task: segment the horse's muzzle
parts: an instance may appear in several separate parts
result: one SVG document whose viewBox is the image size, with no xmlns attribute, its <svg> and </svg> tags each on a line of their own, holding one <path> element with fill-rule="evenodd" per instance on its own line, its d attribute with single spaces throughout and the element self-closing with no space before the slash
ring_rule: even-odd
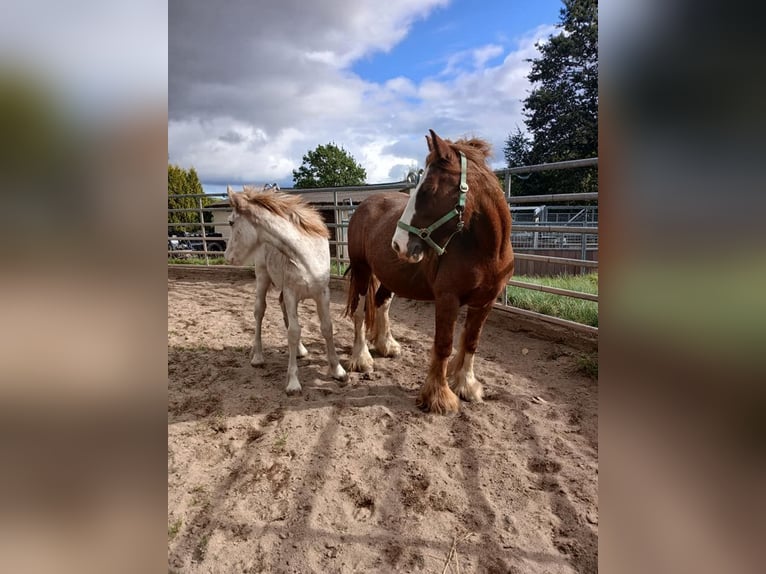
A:
<svg viewBox="0 0 766 574">
<path fill-rule="evenodd" d="M 424 249 L 422 242 L 418 239 L 409 238 L 409 239 L 404 250 L 399 242 L 395 240 L 392 243 L 392 248 L 396 253 L 400 260 L 410 263 L 418 263 L 423 259 Z"/>
</svg>

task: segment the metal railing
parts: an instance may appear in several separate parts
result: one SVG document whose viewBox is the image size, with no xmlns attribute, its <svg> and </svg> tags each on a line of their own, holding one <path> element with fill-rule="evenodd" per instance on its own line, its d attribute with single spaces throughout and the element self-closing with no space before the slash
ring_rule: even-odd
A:
<svg viewBox="0 0 766 574">
<path fill-rule="evenodd" d="M 499 177 L 504 177 L 507 202 L 514 218 L 511 237 L 516 260 L 577 268 L 582 274 L 598 270 L 598 261 L 587 257 L 589 253 L 596 255 L 598 248 L 598 206 L 583 205 L 558 208 L 547 204 L 563 202 L 591 202 L 598 199 L 598 193 L 572 193 L 529 196 L 510 196 L 510 181 L 513 174 L 530 173 L 558 169 L 597 166 L 598 158 L 502 169 L 495 172 Z M 347 236 L 348 222 L 357 205 L 369 193 L 387 190 L 407 190 L 416 186 L 411 181 L 387 184 L 311 189 L 296 189 L 282 188 L 284 192 L 299 192 L 322 213 L 331 233 L 331 275 L 341 278 L 349 261 L 347 254 Z M 198 199 L 198 207 L 169 209 L 168 213 L 193 212 L 198 214 L 198 221 L 189 223 L 168 223 L 168 228 L 195 228 L 200 230 L 198 234 L 189 236 L 168 236 L 168 257 L 203 257 L 206 265 L 211 265 L 210 257 L 223 255 L 218 248 L 226 236 L 208 236 L 205 227 L 228 229 L 225 219 L 216 223 L 215 215 L 203 224 L 205 213 L 229 213 L 227 206 L 204 205 L 204 198 L 226 198 L 226 193 L 177 196 Z M 505 288 L 495 306 L 514 313 L 596 334 L 599 328 L 511 306 Z M 525 282 L 510 279 L 508 286 L 543 292 L 598 303 L 598 295 Z M 580 256 L 570 257 L 521 252 L 525 250 L 545 250 L 572 251 Z M 521 216 L 523 210 L 538 210 L 537 216 Z"/>
</svg>

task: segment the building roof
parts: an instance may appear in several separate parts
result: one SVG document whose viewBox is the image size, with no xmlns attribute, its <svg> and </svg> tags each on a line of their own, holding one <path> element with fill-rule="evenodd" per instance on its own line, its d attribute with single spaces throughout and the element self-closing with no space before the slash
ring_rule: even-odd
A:
<svg viewBox="0 0 766 574">
<path fill-rule="evenodd" d="M 396 183 L 353 186 L 306 189 L 282 188 L 281 192 L 300 195 L 309 203 L 323 205 L 334 205 L 337 197 L 337 204 L 358 204 L 370 194 L 381 191 L 397 191 L 406 192 L 415 185 L 407 182 L 394 182 Z M 207 208 L 229 208 L 229 200 L 223 200 L 208 205 Z"/>
</svg>

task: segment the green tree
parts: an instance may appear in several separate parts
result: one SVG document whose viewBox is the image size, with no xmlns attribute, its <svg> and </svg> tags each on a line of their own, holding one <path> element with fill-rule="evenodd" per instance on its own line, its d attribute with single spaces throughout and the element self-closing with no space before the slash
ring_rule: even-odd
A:
<svg viewBox="0 0 766 574">
<path fill-rule="evenodd" d="M 346 150 L 332 143 L 328 143 L 308 152 L 302 157 L 302 165 L 293 172 L 294 187 L 299 188 L 311 188 L 359 185 L 364 184 L 367 176 L 366 171 Z"/>
<path fill-rule="evenodd" d="M 199 195 L 204 193 L 198 174 L 194 168 L 187 170 L 175 165 L 168 165 L 168 209 L 199 209 L 201 199 L 203 207 L 212 203 L 212 199 L 208 197 L 190 197 L 194 195 Z M 169 234 L 177 234 L 184 232 L 201 233 L 201 226 L 188 224 L 200 224 L 199 210 L 195 212 L 168 212 L 168 223 L 176 223 L 181 225 L 169 226 Z M 204 212 L 204 223 L 212 222 L 212 214 Z M 206 228 L 207 233 L 211 232 L 212 228 Z"/>
<path fill-rule="evenodd" d="M 524 103 L 525 122 L 532 139 L 527 162 L 533 164 L 596 157 L 598 153 L 598 0 L 563 0 L 558 27 L 562 30 L 539 47 L 540 57 L 531 61 L 532 67 L 528 77 L 533 87 Z M 526 187 L 527 193 L 560 193 L 586 191 L 597 191 L 597 174 L 595 168 L 580 168 L 572 170 L 545 172 L 531 176 Z M 506 143 L 510 144 L 517 134 L 510 135 Z"/>
</svg>

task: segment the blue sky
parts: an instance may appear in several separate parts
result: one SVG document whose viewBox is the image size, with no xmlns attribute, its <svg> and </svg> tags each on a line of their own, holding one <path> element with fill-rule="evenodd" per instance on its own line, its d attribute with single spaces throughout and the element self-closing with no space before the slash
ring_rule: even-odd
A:
<svg viewBox="0 0 766 574">
<path fill-rule="evenodd" d="M 517 125 L 523 128 L 522 101 L 529 89 L 527 59 L 537 56 L 535 44 L 554 33 L 562 4 L 559 0 L 488 1 L 450 0 L 345 0 L 258 2 L 236 0 L 221 6 L 198 0 L 169 0 L 169 159 L 173 164 L 196 168 L 207 192 L 223 191 L 227 185 L 274 183 L 292 186 L 292 170 L 299 166 L 305 152 L 330 141 L 344 147 L 367 171 L 369 184 L 402 180 L 408 169 L 422 165 L 426 150 L 424 135 L 432 128 L 448 139 L 470 136 L 486 138 L 494 148 L 493 166 L 501 167 L 503 141 Z M 212 38 L 213 42 L 200 42 L 197 38 Z"/>
<path fill-rule="evenodd" d="M 468 0 L 457 0 L 444 7 L 438 7 L 425 19 L 416 23 L 408 35 L 388 53 L 379 52 L 363 58 L 353 64 L 352 71 L 365 79 L 381 82 L 400 75 L 412 78 L 422 78 L 443 73 L 452 55 L 469 52 L 473 48 L 490 44 L 512 49 L 515 41 L 542 24 L 553 24 L 557 22 L 562 0 L 488 0 L 479 2 Z M 502 56 L 498 54 L 485 62 L 489 65 L 497 64 Z"/>
</svg>

